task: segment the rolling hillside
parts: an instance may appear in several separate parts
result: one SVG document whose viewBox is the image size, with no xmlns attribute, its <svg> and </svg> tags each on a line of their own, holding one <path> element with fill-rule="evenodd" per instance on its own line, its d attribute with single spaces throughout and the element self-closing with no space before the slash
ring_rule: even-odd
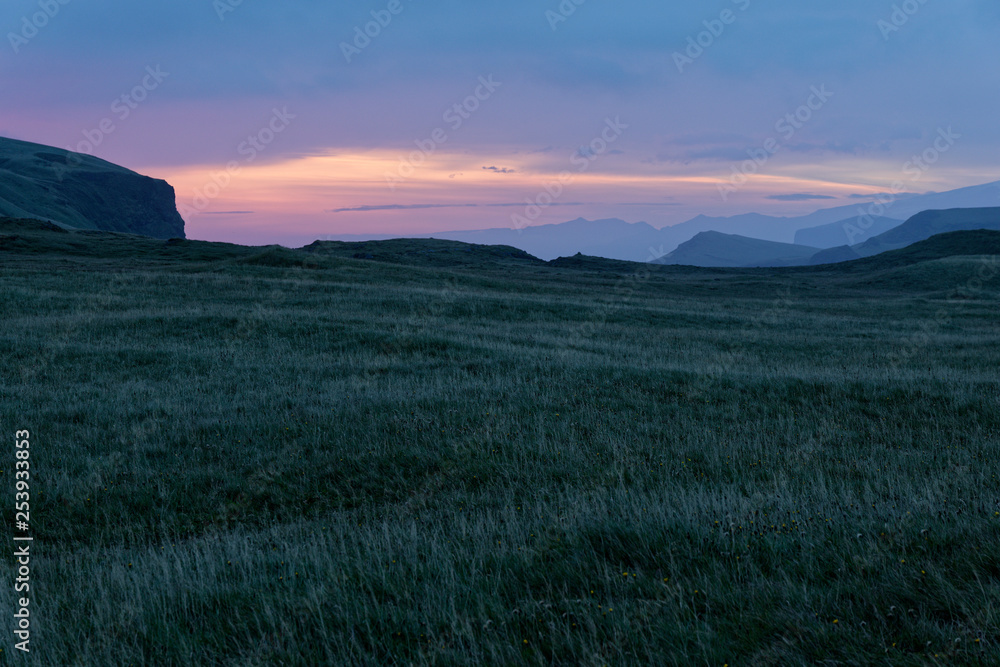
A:
<svg viewBox="0 0 1000 667">
<path fill-rule="evenodd" d="M 992 230 L 1000 230 L 1000 208 L 978 208 L 925 211 L 912 217 L 902 224 L 864 242 L 853 246 L 840 246 L 819 252 L 809 262 L 813 264 L 822 264 L 868 257 L 891 250 L 899 249 L 929 238 L 937 234 L 956 231 L 981 229 Z"/>
</svg>

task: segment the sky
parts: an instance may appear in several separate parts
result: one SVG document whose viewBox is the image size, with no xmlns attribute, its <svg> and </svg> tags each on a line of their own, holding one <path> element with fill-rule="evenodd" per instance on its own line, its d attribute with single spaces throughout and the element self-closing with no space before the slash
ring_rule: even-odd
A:
<svg viewBox="0 0 1000 667">
<path fill-rule="evenodd" d="M 317 0 L 176 0 L 156 3 L 118 0 L 5 0 L 0 16 L 1 135 L 92 154 L 173 184 L 190 239 L 298 245 L 343 234 L 408 234 L 541 224 L 611 217 L 663 227 L 701 215 L 796 215 L 856 201 L 899 185 L 909 192 L 938 191 L 999 180 L 1000 3 L 990 0 L 710 0 L 691 4 L 620 0 L 387 0 L 330 3 Z"/>
</svg>

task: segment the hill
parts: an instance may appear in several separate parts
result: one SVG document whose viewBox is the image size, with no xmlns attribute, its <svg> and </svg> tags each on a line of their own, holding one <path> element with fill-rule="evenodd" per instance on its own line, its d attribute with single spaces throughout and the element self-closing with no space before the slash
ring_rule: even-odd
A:
<svg viewBox="0 0 1000 667">
<path fill-rule="evenodd" d="M 0 137 L 0 214 L 17 218 L 39 218 L 75 228 L 138 234 L 158 238 L 184 237 L 184 221 L 176 210 L 174 189 L 164 181 L 147 177 L 95 157 L 37 144 Z"/>
<path fill-rule="evenodd" d="M 862 243 L 852 246 L 840 246 L 819 252 L 810 260 L 810 264 L 823 264 L 850 260 L 877 255 L 884 252 L 905 247 L 939 234 L 956 231 L 981 229 L 992 230 L 1000 230 L 1000 208 L 975 208 L 926 211 L 915 215 L 902 224 Z"/>
<path fill-rule="evenodd" d="M 585 292 L 597 286 L 621 285 L 623 299 L 636 291 L 626 286 L 669 282 L 674 293 L 710 297 L 732 293 L 774 299 L 774 280 L 790 288 L 827 292 L 833 290 L 855 293 L 944 294 L 979 274 L 986 255 L 1000 255 L 1000 232 L 988 230 L 961 231 L 938 235 L 913 245 L 867 258 L 817 266 L 781 264 L 791 252 L 804 252 L 800 247 L 713 233 L 699 235 L 714 253 L 721 250 L 744 261 L 748 252 L 771 252 L 770 267 L 759 261 L 757 267 L 700 264 L 695 243 L 686 244 L 684 263 L 671 263 L 677 256 L 652 263 L 632 262 L 578 254 L 545 262 L 512 247 L 475 245 L 436 239 L 400 239 L 360 243 L 316 242 L 298 250 L 275 245 L 258 247 L 185 239 L 162 240 L 137 235 L 65 228 L 43 220 L 0 218 L 0 266 L 14 269 L 44 266 L 52 272 L 99 266 L 104 270 L 172 270 L 187 273 L 217 272 L 244 266 L 247 270 L 283 270 L 292 275 L 370 275 L 378 278 L 440 282 L 460 275 L 489 284 L 566 293 Z M 716 263 L 724 260 L 715 255 L 709 259 Z M 987 293 L 997 291 L 991 281 Z"/>
<path fill-rule="evenodd" d="M 43 257 L 49 262 L 66 261 L 76 263 L 93 260 L 112 262 L 127 260 L 133 265 L 178 265 L 190 268 L 198 264 L 217 262 L 276 267 L 327 268 L 342 266 L 344 260 L 359 260 L 426 268 L 472 268 L 476 269 L 545 267 L 546 263 L 516 248 L 501 246 L 485 246 L 435 239 L 399 239 L 353 243 L 317 241 L 303 248 L 292 249 L 276 245 L 252 246 L 175 238 L 166 240 L 131 234 L 64 228 L 50 222 L 33 219 L 0 218 L 0 252 L 8 263 L 31 262 Z"/>
<path fill-rule="evenodd" d="M 630 261 L 651 261 L 672 251 L 701 232 L 712 231 L 789 244 L 810 246 L 822 249 L 835 247 L 846 242 L 862 242 L 889 229 L 915 214 L 927 210 L 990 206 L 1000 200 L 1000 181 L 941 193 L 901 195 L 891 200 L 882 197 L 885 204 L 859 197 L 854 204 L 818 210 L 806 215 L 794 217 L 772 216 L 754 213 L 717 217 L 700 215 L 681 223 L 657 228 L 645 222 L 630 223 L 618 218 L 591 220 L 580 218 L 562 223 L 538 225 L 517 229 L 511 226 L 476 230 L 441 231 L 428 234 L 417 234 L 415 238 L 439 238 L 484 245 L 506 245 L 516 247 L 544 260 L 581 254 Z M 390 234 L 339 235 L 338 240 L 351 242 L 392 239 Z M 857 220 L 864 216 L 872 216 L 873 224 L 867 229 L 862 229 Z M 855 225 L 857 235 L 850 239 L 845 230 L 845 225 Z"/>
<path fill-rule="evenodd" d="M 387 261 L 374 261 L 385 243 L 368 247 L 366 260 L 278 247 L 255 248 L 60 228 L 32 221 L 0 221 L 1 349 L 0 412 L 11 427 L 30 429 L 34 521 L 32 537 L 46 548 L 40 580 L 46 632 L 32 665 L 579 664 L 931 664 L 988 664 L 996 643 L 1000 522 L 997 480 L 1000 346 L 996 345 L 999 275 L 986 279 L 983 257 L 937 256 L 943 252 L 994 251 L 996 232 L 962 232 L 858 262 L 822 267 L 701 269 L 573 257 L 543 265 L 509 256 L 456 268 L 419 266 L 447 253 L 412 252 L 436 241 L 400 241 Z M 17 469 L 0 465 L 2 484 L 14 486 Z M 5 576 L 16 578 L 17 562 L 7 558 Z"/>
<path fill-rule="evenodd" d="M 870 257 L 856 259 L 852 261 L 826 265 L 831 268 L 858 271 L 879 270 L 906 266 L 948 258 L 974 256 L 1000 256 L 1000 231 L 981 229 L 942 233 L 899 249 L 887 251 Z"/>
<path fill-rule="evenodd" d="M 663 264 L 676 264 L 707 267 L 765 267 L 786 266 L 804 263 L 817 252 L 817 248 L 764 240 L 737 235 L 710 231 L 700 233 L 690 240 L 681 244 L 676 250 L 655 262 Z"/>
<path fill-rule="evenodd" d="M 492 264 L 541 265 L 543 261 L 518 248 L 503 246 L 471 244 L 457 241 L 434 239 L 392 239 L 388 240 L 359 242 L 317 241 L 301 249 L 303 252 L 342 258 L 362 259 L 401 264 L 414 264 L 444 267 Z"/>
<path fill-rule="evenodd" d="M 1000 254 L 1000 232 L 989 230 L 971 230 L 943 233 L 900 249 L 888 251 L 874 256 L 841 263 L 808 267 L 798 274 L 811 280 L 819 279 L 839 288 L 899 294 L 908 293 L 952 303 L 959 301 L 978 300 L 986 302 L 995 300 L 1000 290 L 1000 267 L 996 259 Z"/>
<path fill-rule="evenodd" d="M 903 220 L 885 217 L 868 217 L 863 220 L 858 216 L 837 222 L 798 230 L 795 234 L 795 243 L 799 245 L 811 246 L 824 249 L 842 246 L 846 240 L 850 245 L 860 243 L 902 224 Z"/>
</svg>

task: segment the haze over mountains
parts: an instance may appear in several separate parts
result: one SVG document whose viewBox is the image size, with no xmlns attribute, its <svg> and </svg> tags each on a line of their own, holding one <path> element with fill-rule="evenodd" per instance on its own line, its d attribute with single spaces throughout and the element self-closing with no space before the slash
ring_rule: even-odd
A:
<svg viewBox="0 0 1000 667">
<path fill-rule="evenodd" d="M 732 234 L 725 234 L 713 231 L 701 232 L 664 257 L 655 261 L 659 263 L 709 267 L 743 267 L 786 266 L 806 264 L 818 252 L 819 248 L 769 241 Z"/>
<path fill-rule="evenodd" d="M 848 261 L 903 247 L 942 232 L 976 229 L 1000 229 L 1000 181 L 946 192 L 862 200 L 858 204 L 822 209 L 800 217 L 778 217 L 752 213 L 723 217 L 700 216 L 660 230 L 644 222 L 630 223 L 616 218 L 593 220 L 581 218 L 560 224 L 420 234 L 411 238 L 432 238 L 488 246 L 510 246 L 546 261 L 579 255 L 631 261 L 723 267 L 782 266 Z M 184 236 L 184 223 L 176 209 L 173 188 L 164 181 L 153 179 L 97 158 L 38 144 L 0 138 L 0 216 L 43 219 L 67 227 L 139 234 L 164 239 Z M 384 240 L 395 237 L 384 235 L 344 235 L 322 239 L 346 241 Z"/>
<path fill-rule="evenodd" d="M 828 264 L 849 261 L 907 247 L 942 233 L 972 230 L 989 230 L 1000 231 L 1000 206 L 994 208 L 935 210 L 918 213 L 906 221 L 861 243 L 825 249 L 794 244 L 787 244 L 713 232 L 702 232 L 661 259 L 657 263 L 710 267 L 771 267 Z"/>
<path fill-rule="evenodd" d="M 820 248 L 830 248 L 849 243 L 859 243 L 889 230 L 901 224 L 904 220 L 879 216 L 859 216 L 859 218 L 849 219 L 824 225 L 799 230 L 795 234 L 794 240 L 795 244 Z"/>
<path fill-rule="evenodd" d="M 856 204 L 824 209 L 800 217 L 778 217 L 752 213 L 723 217 L 698 216 L 683 223 L 658 229 L 644 222 L 630 223 L 617 218 L 598 220 L 577 219 L 565 223 L 534 226 L 521 229 L 498 228 L 410 235 L 414 238 L 436 238 L 490 245 L 507 245 L 516 247 L 544 260 L 580 254 L 632 261 L 652 261 L 670 253 L 702 232 L 713 232 L 784 244 L 793 244 L 819 249 L 862 243 L 900 224 L 913 215 L 928 210 L 993 207 L 1000 205 L 1000 181 L 945 192 L 903 196 L 892 200 L 885 196 L 883 202 L 863 200 Z M 388 239 L 391 235 L 329 235 L 330 240 L 354 241 Z"/>
<path fill-rule="evenodd" d="M 841 246 L 828 249 L 816 254 L 808 263 L 815 264 L 848 261 L 906 247 L 941 233 L 971 230 L 1000 230 L 1000 208 L 994 207 L 926 211 L 916 214 L 904 223 L 864 242 L 850 246 Z"/>
</svg>

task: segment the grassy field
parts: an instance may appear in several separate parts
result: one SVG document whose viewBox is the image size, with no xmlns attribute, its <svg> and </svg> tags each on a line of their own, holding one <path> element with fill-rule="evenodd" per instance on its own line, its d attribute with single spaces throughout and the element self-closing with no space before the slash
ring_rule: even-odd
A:
<svg viewBox="0 0 1000 667">
<path fill-rule="evenodd" d="M 399 241 L 383 259 L 330 243 L 302 251 L 59 232 L 10 223 L 0 229 L 0 421 L 7 443 L 17 428 L 32 431 L 32 653 L 21 654 L 6 634 L 0 664 L 35 665 L 879 665 L 996 664 L 1000 657 L 1000 289 L 996 255 L 941 256 L 932 247 L 836 267 L 777 270 L 721 270 L 647 266 L 577 257 L 546 264 L 510 253 Z M 14 448 L 0 454 L 4 521 L 13 525 Z M 4 549 L 0 610 L 13 614 L 15 559 Z"/>
</svg>

